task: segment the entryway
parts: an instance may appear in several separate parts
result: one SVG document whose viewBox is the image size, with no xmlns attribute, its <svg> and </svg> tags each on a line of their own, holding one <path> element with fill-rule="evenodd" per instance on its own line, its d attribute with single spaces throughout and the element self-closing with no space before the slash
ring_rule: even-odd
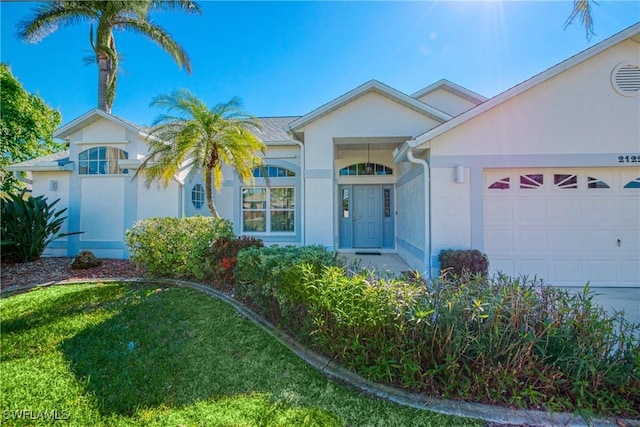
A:
<svg viewBox="0 0 640 427">
<path fill-rule="evenodd" d="M 341 248 L 376 249 L 393 247 L 394 222 L 393 217 L 393 186 L 381 184 L 354 184 L 352 185 L 340 185 L 339 190 L 340 199 L 339 208 L 339 243 Z"/>
</svg>

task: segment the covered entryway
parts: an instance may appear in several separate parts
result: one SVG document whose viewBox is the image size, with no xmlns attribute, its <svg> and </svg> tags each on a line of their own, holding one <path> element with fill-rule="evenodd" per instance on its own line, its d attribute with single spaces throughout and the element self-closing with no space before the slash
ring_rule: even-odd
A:
<svg viewBox="0 0 640 427">
<path fill-rule="evenodd" d="M 490 269 L 512 275 L 538 276 L 550 284 L 561 286 L 583 286 L 588 282 L 593 286 L 625 286 L 640 287 L 640 167 L 626 167 L 622 168 L 562 169 L 502 169 L 484 170 L 484 247 L 490 261 Z"/>
<path fill-rule="evenodd" d="M 339 224 L 340 248 L 361 248 L 372 249 L 393 247 L 393 198 L 393 189 L 392 185 L 372 184 L 357 185 L 340 185 Z"/>
</svg>

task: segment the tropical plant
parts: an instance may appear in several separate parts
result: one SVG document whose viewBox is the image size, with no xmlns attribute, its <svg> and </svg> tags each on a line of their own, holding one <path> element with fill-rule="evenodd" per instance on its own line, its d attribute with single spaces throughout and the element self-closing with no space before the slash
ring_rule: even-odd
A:
<svg viewBox="0 0 640 427">
<path fill-rule="evenodd" d="M 75 233 L 67 233 L 57 234 L 67 216 L 61 216 L 67 209 L 65 208 L 57 211 L 53 209 L 59 199 L 49 204 L 44 196 L 33 197 L 29 196 L 25 197 L 25 192 L 23 191 L 19 194 L 11 194 L 1 198 L 0 205 L 1 220 L 0 220 L 2 259 L 19 262 L 28 262 L 38 259 L 46 247 L 52 240 Z"/>
<path fill-rule="evenodd" d="M 190 168 L 190 176 L 203 171 L 207 205 L 213 217 L 219 217 L 213 199 L 213 187 L 217 190 L 221 188 L 223 176 L 222 167 L 224 163 L 232 168 L 245 183 L 254 183 L 253 169 L 262 165 L 262 159 L 256 154 L 265 150 L 265 144 L 252 132 L 261 130 L 260 120 L 242 111 L 240 100 L 235 97 L 226 103 L 219 103 L 210 109 L 204 102 L 186 89 L 180 89 L 154 98 L 150 105 L 156 107 L 164 108 L 167 113 L 159 115 L 154 121 L 147 142 L 149 149 L 149 154 L 136 172 L 136 177 L 141 171 L 145 171 L 145 183 L 148 187 L 154 182 L 159 181 L 165 188 L 177 173 L 185 168 Z"/>
<path fill-rule="evenodd" d="M 0 164 L 3 168 L 1 179 L 3 192 L 17 192 L 21 184 L 9 171 L 5 171 L 4 167 L 10 164 L 53 153 L 64 149 L 66 145 L 53 140 L 52 135 L 57 126 L 61 123 L 61 115 L 58 111 L 48 106 L 43 99 L 36 94 L 31 94 L 24 89 L 21 84 L 12 74 L 8 65 L 3 63 L 0 66 L 0 129 Z"/>
<path fill-rule="evenodd" d="M 114 30 L 125 30 L 137 33 L 156 43 L 175 60 L 179 67 L 191 71 L 190 61 L 185 51 L 171 36 L 166 30 L 149 20 L 149 12 L 156 10 L 180 10 L 190 13 L 200 13 L 200 8 L 196 2 L 187 0 L 164 0 L 160 1 L 144 0 L 99 0 L 65 1 L 59 0 L 50 2 L 42 2 L 34 11 L 34 15 L 18 24 L 18 37 L 29 42 L 36 43 L 59 28 L 85 21 L 91 22 L 89 35 L 99 73 L 98 82 L 98 108 L 110 113 L 116 93 L 118 66 L 119 59 L 114 36 Z M 97 23 L 95 33 L 93 23 Z"/>
<path fill-rule="evenodd" d="M 574 22 L 575 18 L 579 18 L 586 32 L 586 37 L 589 41 L 595 33 L 591 10 L 592 4 L 598 4 L 592 0 L 574 0 L 573 9 L 570 15 L 567 19 L 565 23 L 565 29 Z"/>
<path fill-rule="evenodd" d="M 136 264 L 145 268 L 148 274 L 153 277 L 173 277 L 202 279 L 205 272 L 205 260 L 212 244 L 219 238 L 233 238 L 233 230 L 231 222 L 225 219 L 198 216 L 181 218 L 166 217 L 156 218 L 147 218 L 136 222 L 125 234 L 125 242 L 129 249 L 131 258 Z"/>
</svg>

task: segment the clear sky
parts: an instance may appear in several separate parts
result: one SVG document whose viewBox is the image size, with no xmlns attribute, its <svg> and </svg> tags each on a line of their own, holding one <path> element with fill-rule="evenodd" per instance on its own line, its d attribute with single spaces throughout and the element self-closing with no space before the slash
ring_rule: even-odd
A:
<svg viewBox="0 0 640 427">
<path fill-rule="evenodd" d="M 247 112 L 260 117 L 306 114 L 367 81 L 375 79 L 409 95 L 441 79 L 445 78 L 487 97 L 494 96 L 640 21 L 640 1 L 599 1 L 593 11 L 596 35 L 589 41 L 578 21 L 565 30 L 564 24 L 572 9 L 572 0 L 557 1 L 486 1 L 376 2 L 201 2 L 202 16 L 168 12 L 152 15 L 152 19 L 167 29 L 190 55 L 193 68 L 191 75 L 182 70 L 159 48 L 139 35 L 122 32 L 116 34 L 117 47 L 123 58 L 113 113 L 132 122 L 147 125 L 161 112 L 148 106 L 154 95 L 185 87 L 212 105 L 239 95 Z M 4 2 L 0 3 L 1 29 L 1 61 L 10 64 L 13 73 L 28 91 L 37 93 L 51 106 L 61 111 L 64 124 L 97 106 L 97 66 L 84 64 L 82 59 L 91 55 L 88 23 L 59 29 L 36 44 L 26 44 L 15 37 L 17 22 L 31 15 L 35 2 Z"/>
</svg>

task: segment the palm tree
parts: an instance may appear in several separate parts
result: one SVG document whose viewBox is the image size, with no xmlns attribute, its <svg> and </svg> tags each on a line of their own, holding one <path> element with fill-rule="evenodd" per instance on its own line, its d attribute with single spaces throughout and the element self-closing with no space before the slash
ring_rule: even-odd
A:
<svg viewBox="0 0 640 427">
<path fill-rule="evenodd" d="M 265 144 L 251 131 L 261 131 L 261 124 L 258 119 L 243 112 L 239 99 L 234 97 L 228 103 L 220 103 L 209 109 L 205 103 L 190 92 L 184 89 L 155 97 L 149 105 L 164 108 L 166 112 L 155 119 L 147 141 L 150 152 L 135 175 L 145 170 L 145 183 L 148 188 L 153 181 L 158 181 L 165 187 L 169 184 L 177 172 L 189 167 L 191 175 L 203 171 L 207 205 L 213 217 L 219 217 L 213 199 L 213 188 L 220 190 L 222 183 L 222 165 L 225 164 L 231 167 L 245 183 L 254 183 L 253 169 L 262 165 L 262 160 L 257 153 L 265 150 Z"/>
<path fill-rule="evenodd" d="M 594 29 L 594 25 L 591 12 L 591 8 L 592 4 L 598 4 L 593 0 L 574 0 L 573 8 L 572 12 L 568 18 L 565 23 L 565 29 L 572 24 L 575 19 L 579 17 L 583 27 L 585 28 L 587 40 L 590 40 L 593 35 L 595 34 Z"/>
<path fill-rule="evenodd" d="M 110 113 L 114 101 L 117 83 L 118 57 L 113 30 L 126 30 L 135 32 L 156 43 L 175 60 L 179 67 L 191 72 L 191 66 L 188 56 L 181 46 L 161 27 L 149 20 L 148 15 L 151 10 L 180 10 L 190 13 L 200 13 L 200 7 L 192 0 L 166 0 L 162 1 L 142 0 L 92 0 L 72 1 L 59 0 L 40 4 L 34 11 L 34 15 L 18 24 L 18 37 L 28 42 L 36 43 L 59 28 L 85 21 L 91 22 L 89 37 L 99 71 L 98 84 L 98 108 Z M 93 23 L 98 24 L 94 35 Z"/>
</svg>

